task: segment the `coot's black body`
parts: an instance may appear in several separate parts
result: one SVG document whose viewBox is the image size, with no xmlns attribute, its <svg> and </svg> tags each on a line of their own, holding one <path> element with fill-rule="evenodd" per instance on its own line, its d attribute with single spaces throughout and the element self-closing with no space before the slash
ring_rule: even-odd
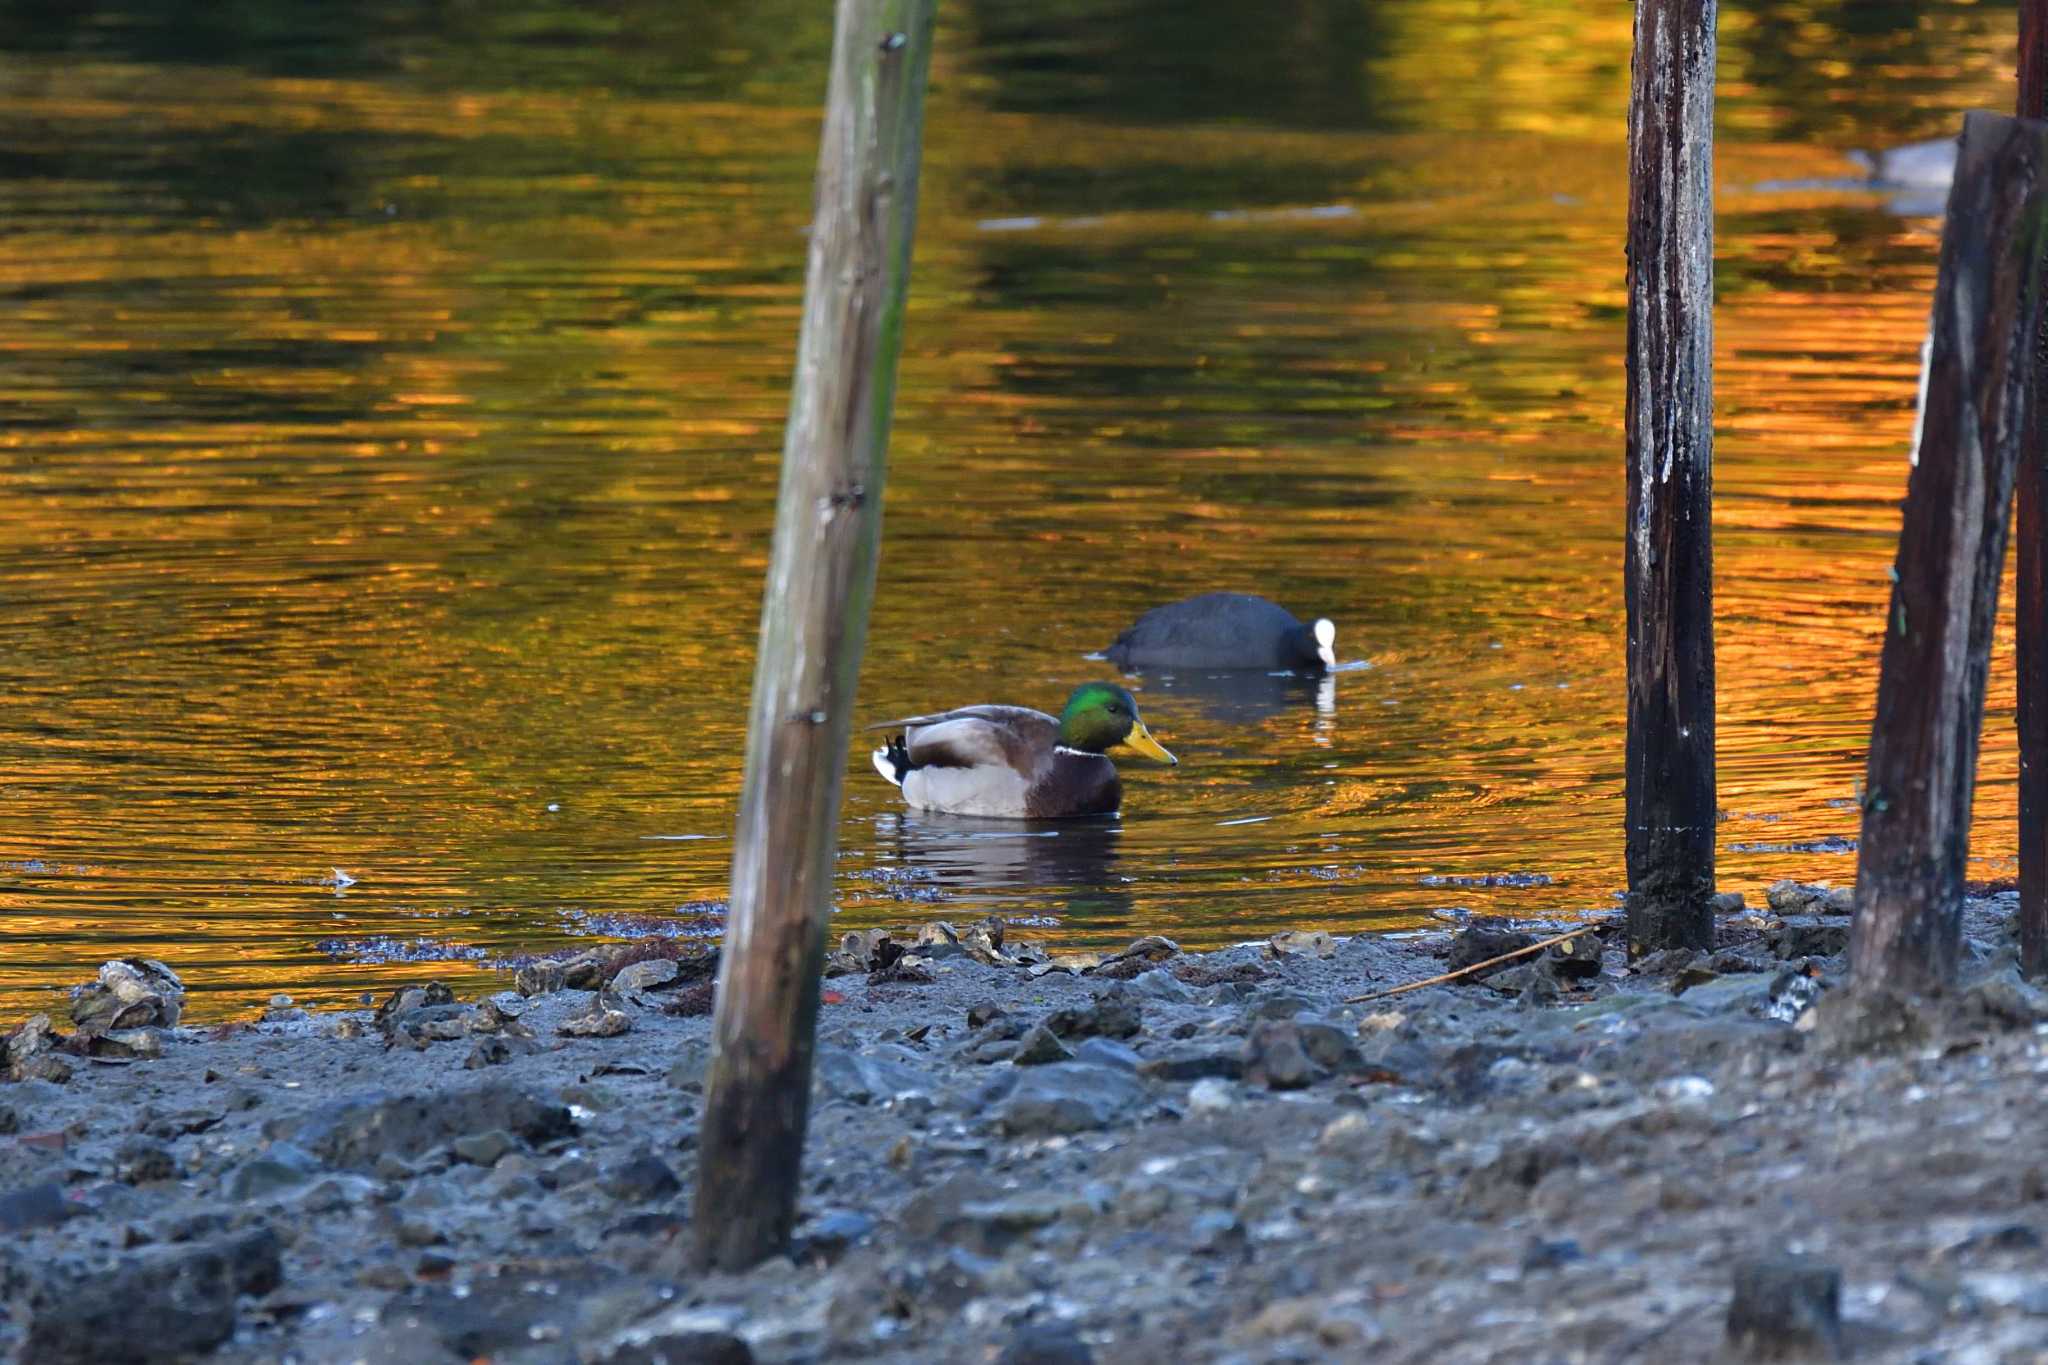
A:
<svg viewBox="0 0 2048 1365">
<path fill-rule="evenodd" d="M 1205 594 L 1155 608 L 1145 613 L 1103 652 L 1119 668 L 1244 669 L 1285 670 L 1319 673 L 1334 665 L 1334 626 L 1325 618 L 1306 624 L 1271 600 L 1251 594 L 1221 592 Z"/>
</svg>

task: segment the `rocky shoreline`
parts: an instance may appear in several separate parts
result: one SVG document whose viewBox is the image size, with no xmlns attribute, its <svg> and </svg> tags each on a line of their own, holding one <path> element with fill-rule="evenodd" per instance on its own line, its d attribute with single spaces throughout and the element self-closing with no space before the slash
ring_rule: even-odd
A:
<svg viewBox="0 0 2048 1365">
<path fill-rule="evenodd" d="M 1628 965 L 1594 935 L 1447 985 L 1346 1003 L 1495 955 L 1555 925 L 1490 926 L 1405 938 L 1296 934 L 1200 956 L 1153 938 L 1106 957 L 1051 957 L 989 925 L 847 936 L 827 982 L 796 1253 L 739 1276 L 693 1272 L 688 1223 L 716 949 L 679 939 L 529 964 L 512 992 L 465 1004 L 424 982 L 361 1014 L 309 1016 L 281 999 L 256 1024 L 181 1029 L 177 984 L 144 964 L 112 965 L 75 999 L 71 1032 L 34 1020 L 7 1039 L 0 1125 L 0 1352 L 31 1365 L 93 1361 L 521 1362 L 954 1361 L 1699 1361 L 1805 1355 L 1879 1361 L 2048 1361 L 2048 999 L 2012 969 L 2008 896 L 1969 902 L 1969 984 L 1941 1003 L 1887 1001 L 1838 989 L 1847 927 L 1842 894 L 1784 882 L 1761 910 L 1727 909 L 1719 950 Z"/>
</svg>

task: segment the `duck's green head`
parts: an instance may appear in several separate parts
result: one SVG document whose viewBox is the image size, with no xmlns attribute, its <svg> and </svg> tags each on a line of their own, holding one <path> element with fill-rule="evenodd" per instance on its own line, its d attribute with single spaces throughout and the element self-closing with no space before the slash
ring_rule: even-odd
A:
<svg viewBox="0 0 2048 1365">
<path fill-rule="evenodd" d="M 1177 765 L 1177 759 L 1154 739 L 1139 716 L 1136 701 L 1125 688 L 1108 682 L 1091 682 L 1076 689 L 1070 697 L 1060 719 L 1060 743 L 1068 748 L 1120 758 L 1142 758 L 1167 765 Z"/>
</svg>

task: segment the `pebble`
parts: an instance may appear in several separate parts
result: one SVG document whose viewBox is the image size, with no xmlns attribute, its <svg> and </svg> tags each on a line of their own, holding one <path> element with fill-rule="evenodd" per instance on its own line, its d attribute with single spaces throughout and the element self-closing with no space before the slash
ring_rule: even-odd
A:
<svg viewBox="0 0 2048 1365">
<path fill-rule="evenodd" d="M 1095 1365 L 1095 1353 L 1072 1326 L 1058 1323 L 1028 1323 L 1017 1328 L 998 1356 L 995 1365 Z"/>
<path fill-rule="evenodd" d="M 561 1036 L 599 1039 L 617 1037 L 629 1032 L 632 1027 L 631 1017 L 621 1008 L 617 999 L 602 992 L 593 992 L 588 1006 L 559 1025 L 557 1031 Z"/>
<path fill-rule="evenodd" d="M 1314 1078 L 1315 1068 L 1303 1044 L 1299 1029 L 1294 1023 L 1273 1019 L 1265 1019 L 1255 1025 L 1244 1047 L 1244 1069 L 1247 1082 L 1276 1090 L 1295 1090 L 1308 1086 Z"/>
<path fill-rule="evenodd" d="M 680 1181 L 670 1167 L 651 1151 L 643 1150 L 608 1170 L 603 1178 L 603 1187 L 610 1196 L 623 1202 L 643 1203 L 674 1197 L 682 1188 Z"/>
<path fill-rule="evenodd" d="M 616 991 L 626 993 L 640 993 L 656 990 L 675 983 L 682 974 L 675 961 L 667 959 L 651 959 L 626 965 L 612 978 L 611 987 Z"/>
<path fill-rule="evenodd" d="M 232 1238 L 126 1256 L 104 1272 L 92 1275 L 60 1274 L 39 1279 L 22 1298 L 28 1308 L 19 1359 L 23 1365 L 144 1365 L 178 1356 L 204 1354 L 234 1334 L 241 1295 L 269 1293 L 283 1277 L 278 1239 L 265 1228 Z"/>
<path fill-rule="evenodd" d="M 1074 1060 L 1075 1054 L 1066 1047 L 1052 1030 L 1044 1025 L 1033 1026 L 1018 1042 L 1011 1059 L 1015 1065 L 1036 1065 Z"/>
<path fill-rule="evenodd" d="M 1010 1136 L 1038 1136 L 1081 1132 L 1104 1128 L 1142 1100 L 1147 1092 L 1142 1080 L 1122 1069 L 1073 1061 L 1034 1067 L 1020 1073 L 1016 1084 L 1000 1102 L 995 1113 L 995 1125 Z"/>
<path fill-rule="evenodd" d="M 502 1130 L 493 1130 L 458 1138 L 450 1146 L 458 1159 L 480 1167 L 492 1167 L 503 1157 L 517 1150 L 520 1145 L 519 1140 L 511 1134 Z"/>
<path fill-rule="evenodd" d="M 1810 1257 L 1781 1256 L 1743 1261 L 1735 1267 L 1733 1294 L 1724 1326 L 1730 1347 L 1739 1357 L 1755 1360 L 1772 1360 L 1805 1355 L 1833 1359 L 1843 1354 L 1840 1312 L 1841 1274 L 1838 1268 Z"/>
</svg>

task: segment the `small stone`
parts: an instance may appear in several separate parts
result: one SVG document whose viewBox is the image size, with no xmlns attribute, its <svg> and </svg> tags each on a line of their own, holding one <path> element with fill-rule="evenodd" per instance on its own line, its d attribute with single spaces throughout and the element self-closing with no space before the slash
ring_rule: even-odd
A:
<svg viewBox="0 0 2048 1365">
<path fill-rule="evenodd" d="M 496 1164 L 498 1159 L 520 1148 L 519 1140 L 510 1133 L 502 1130 L 491 1130 L 456 1139 L 451 1145 L 454 1155 L 461 1161 L 487 1168 Z"/>
<path fill-rule="evenodd" d="M 72 988 L 70 1016 L 82 1031 L 97 1034 L 115 1030 L 176 1026 L 181 1017 L 185 994 L 182 982 L 167 965 L 153 960 L 134 958 L 108 961 L 101 966 L 95 981 Z"/>
<path fill-rule="evenodd" d="M 638 993 L 657 990 L 677 982 L 681 974 L 676 962 L 668 959 L 651 959 L 630 964 L 620 970 L 610 983 L 615 991 Z"/>
<path fill-rule="evenodd" d="M 833 1260 L 868 1238 L 876 1230 L 877 1222 L 873 1217 L 859 1211 L 839 1209 L 823 1211 L 811 1218 L 799 1233 L 798 1240 L 806 1253 Z"/>
<path fill-rule="evenodd" d="M 1315 1068 L 1303 1046 L 1299 1031 L 1295 1025 L 1286 1021 L 1268 1020 L 1255 1026 L 1244 1047 L 1245 1076 L 1249 1082 L 1277 1090 L 1301 1089 L 1311 1083 L 1315 1075 Z"/>
<path fill-rule="evenodd" d="M 1245 1061 L 1241 1052 L 1202 1050 L 1198 1051 L 1178 1051 L 1142 1060 L 1137 1067 L 1138 1074 L 1151 1079 L 1177 1082 L 1198 1081 L 1208 1078 L 1238 1080 L 1245 1074 Z"/>
<path fill-rule="evenodd" d="M 1310 956 L 1327 959 L 1335 954 L 1336 948 L 1335 939 L 1326 931 L 1281 930 L 1272 934 L 1267 943 L 1267 952 L 1272 957 L 1295 956 Z"/>
<path fill-rule="evenodd" d="M 670 1167 L 651 1151 L 644 1150 L 610 1169 L 603 1179 L 603 1189 L 614 1198 L 626 1202 L 641 1203 L 670 1198 L 681 1191 L 681 1183 Z"/>
<path fill-rule="evenodd" d="M 1553 1269 L 1584 1259 L 1584 1253 L 1579 1243 L 1572 1238 L 1550 1240 L 1536 1239 L 1530 1242 L 1522 1257 L 1521 1268 L 1525 1273 Z"/>
<path fill-rule="evenodd" d="M 1832 889 L 1823 885 L 1802 883 L 1789 880 L 1780 880 L 1767 887 L 1766 898 L 1769 908 L 1781 914 L 1806 912 L 1811 906 L 1826 900 Z"/>
<path fill-rule="evenodd" d="M 1848 951 L 1849 923 L 1841 919 L 1825 919 L 1808 915 L 1791 915 L 1765 929 L 1765 944 L 1772 956 L 1785 961 L 1815 957 L 1834 957 Z"/>
<path fill-rule="evenodd" d="M 1715 1085 L 1707 1078 L 1697 1075 L 1679 1075 L 1661 1079 L 1654 1084 L 1653 1093 L 1659 1098 L 1667 1101 L 1681 1103 L 1700 1103 L 1712 1097 L 1715 1092 Z"/>
<path fill-rule="evenodd" d="M 131 1060 L 157 1059 L 163 1055 L 162 1031 L 153 1027 L 137 1027 L 124 1029 L 114 1029 L 86 1035 L 87 1049 L 91 1056 Z"/>
<path fill-rule="evenodd" d="M 1535 934 L 1474 924 L 1453 934 L 1446 959 L 1446 971 L 1461 971 L 1494 958 L 1532 946 L 1538 941 Z M 1496 967 L 1462 978 L 1467 981 L 1482 980 L 1502 968 Z"/>
<path fill-rule="evenodd" d="M 1743 1261 L 1735 1268 L 1733 1294 L 1725 1325 L 1730 1347 L 1749 1360 L 1774 1360 L 1815 1356 L 1834 1360 L 1843 1354 L 1840 1308 L 1841 1273 L 1837 1268 L 1810 1257 L 1786 1256 Z"/>
<path fill-rule="evenodd" d="M 1199 1114 L 1217 1113 L 1234 1107 L 1237 1103 L 1236 1088 L 1224 1080 L 1213 1077 L 1196 1081 L 1190 1088 L 1187 1101 L 1190 1113 Z"/>
<path fill-rule="evenodd" d="M 1145 1085 L 1132 1074 L 1118 1069 L 1077 1062 L 1068 1062 L 1032 1067 L 1018 1073 L 1018 1082 L 996 1108 L 995 1123 L 1011 1136 L 1042 1136 L 1089 1131 L 1106 1127 L 1146 1097 Z"/>
<path fill-rule="evenodd" d="M 666 1076 L 666 1082 L 669 1087 L 688 1093 L 701 1093 L 710 1057 L 710 1048 L 707 1042 L 699 1040 L 686 1040 L 679 1044 Z"/>
<path fill-rule="evenodd" d="M 1142 1011 L 1139 1002 L 1126 986 L 1116 985 L 1103 992 L 1088 1007 L 1062 1009 L 1047 1017 L 1043 1024 L 1061 1038 L 1078 1039 L 1093 1036 L 1124 1038 L 1138 1034 L 1142 1027 Z"/>
<path fill-rule="evenodd" d="M 1011 1059 L 1015 1065 L 1035 1065 L 1074 1060 L 1074 1055 L 1049 1028 L 1041 1024 L 1030 1029 L 1018 1042 L 1017 1048 Z"/>
<path fill-rule="evenodd" d="M 515 990 L 523 997 L 531 997 L 555 993 L 566 987 L 566 968 L 563 962 L 552 960 L 544 960 L 531 963 L 516 970 L 514 981 Z"/>
<path fill-rule="evenodd" d="M 1137 1070 L 1141 1060 L 1138 1053 L 1127 1045 L 1108 1038 L 1098 1036 L 1082 1040 L 1072 1053 L 1077 1060 L 1133 1071 Z"/>
<path fill-rule="evenodd" d="M 1129 989 L 1134 995 L 1167 1003 L 1179 1004 L 1193 1002 L 1196 993 L 1170 972 L 1156 968 L 1144 971 L 1130 980 Z"/>
<path fill-rule="evenodd" d="M 1601 974 L 1603 945 L 1597 935 L 1588 933 L 1556 943 L 1540 957 L 1539 962 L 1559 983 L 1581 983 L 1596 978 Z"/>
<path fill-rule="evenodd" d="M 619 1036 L 631 1030 L 632 1024 L 630 1017 L 620 1008 L 616 998 L 601 992 L 593 992 L 590 1002 L 584 1009 L 561 1024 L 556 1031 L 560 1034 L 573 1037 L 606 1038 Z"/>
<path fill-rule="evenodd" d="M 320 1180 L 293 1201 L 296 1208 L 302 1212 L 313 1214 L 332 1214 L 359 1207 L 376 1198 L 381 1190 L 377 1183 L 359 1175 L 335 1175 Z"/>
<path fill-rule="evenodd" d="M 492 1034 L 477 1038 L 463 1064 L 465 1070 L 475 1070 L 490 1066 L 507 1064 L 517 1058 L 536 1054 L 542 1049 L 534 1039 L 513 1034 Z"/>
<path fill-rule="evenodd" d="M 1299 1042 L 1314 1066 L 1326 1071 L 1349 1071 L 1362 1066 L 1363 1060 L 1358 1047 L 1344 1031 L 1336 1026 L 1319 1020 L 1296 1020 L 1293 1024 Z"/>
<path fill-rule="evenodd" d="M 315 1155 L 290 1142 L 274 1140 L 260 1153 L 232 1169 L 220 1186 L 223 1197 L 237 1203 L 255 1202 L 305 1183 L 323 1170 L 322 1163 Z"/>
<path fill-rule="evenodd" d="M 179 1166 L 175 1156 L 164 1144 L 143 1138 L 129 1138 L 116 1152 L 114 1173 L 117 1180 L 132 1185 L 174 1179 L 179 1175 Z"/>
<path fill-rule="evenodd" d="M 1060 1323 L 1027 1323 L 1017 1328 L 997 1358 L 996 1365 L 1093 1365 L 1096 1358 L 1092 1350 L 1071 1326 Z"/>
<path fill-rule="evenodd" d="M 415 1219 L 401 1219 L 394 1230 L 398 1245 L 416 1248 L 446 1243 L 447 1238 L 444 1231 L 430 1223 Z"/>
<path fill-rule="evenodd" d="M 376 1009 L 374 1019 L 381 1027 L 395 1016 L 420 1009 L 453 1005 L 455 1001 L 452 990 L 440 981 L 431 981 L 422 986 L 406 986 L 395 989 Z"/>
<path fill-rule="evenodd" d="M 1998 1271 L 1973 1273 L 1962 1277 L 1961 1287 L 1969 1297 L 1978 1303 L 2004 1310 L 2015 1310 L 2028 1316 L 2048 1316 L 2048 1285 L 2043 1285 L 2037 1275 Z"/>
<path fill-rule="evenodd" d="M 27 1319 L 17 1358 L 27 1365 L 82 1365 L 86 1362 L 131 1365 L 207 1354 L 234 1333 L 240 1295 L 269 1293 L 282 1279 L 278 1239 L 267 1229 L 261 1229 L 215 1242 L 148 1252 L 122 1259 L 109 1269 L 87 1275 L 58 1273 L 36 1284 L 26 1296 Z"/>
<path fill-rule="evenodd" d="M 1272 1302 L 1241 1328 L 1237 1334 L 1251 1339 L 1295 1337 L 1307 1337 L 1327 1351 L 1353 1350 L 1383 1340 L 1385 1330 L 1365 1312 L 1360 1304 L 1322 1296 L 1306 1296 Z"/>
<path fill-rule="evenodd" d="M 960 946 L 973 958 L 988 965 L 1009 966 L 1017 965 L 1016 959 L 1003 952 L 1006 926 L 999 916 L 989 916 L 971 926 L 960 935 Z"/>
<path fill-rule="evenodd" d="M 62 1041 L 55 1031 L 48 1014 L 37 1014 L 30 1017 L 0 1044 L 0 1056 L 6 1063 L 0 1074 L 15 1081 L 40 1080 L 62 1085 L 71 1079 L 72 1067 L 54 1051 Z"/>
<path fill-rule="evenodd" d="M 1171 940 L 1157 935 L 1149 935 L 1134 941 L 1123 949 L 1104 958 L 1097 968 L 1098 974 L 1107 974 L 1114 968 L 1127 968 L 1137 964 L 1159 964 L 1180 955 L 1181 951 L 1178 944 Z"/>
<path fill-rule="evenodd" d="M 959 1207 L 957 1219 L 943 1233 L 951 1240 L 959 1241 L 980 1254 L 1000 1256 L 1010 1244 L 1064 1218 L 1076 1207 L 1071 1200 L 1059 1195 L 1027 1192 L 989 1200 L 964 1201 Z"/>
<path fill-rule="evenodd" d="M 1717 917 L 1726 917 L 1739 914 L 1746 908 L 1744 896 L 1738 892 L 1725 892 L 1716 894 L 1710 903 L 1711 912 Z"/>
<path fill-rule="evenodd" d="M 2043 1239 L 2032 1225 L 2015 1222 L 1995 1225 L 1976 1232 L 1942 1249 L 1939 1254 L 1948 1258 L 1966 1257 L 1984 1252 L 2035 1251 L 2043 1247 Z"/>
<path fill-rule="evenodd" d="M 84 1206 L 76 1205 L 65 1197 L 62 1186 L 52 1181 L 0 1193 L 0 1233 L 21 1233 L 39 1227 L 56 1226 L 71 1217 L 88 1211 Z"/>
<path fill-rule="evenodd" d="M 1235 1215 L 1224 1209 L 1209 1209 L 1197 1214 L 1190 1228 L 1191 1240 L 1196 1251 L 1214 1255 L 1229 1254 L 1243 1254 L 1248 1246 L 1248 1238 L 1244 1227 Z"/>
<path fill-rule="evenodd" d="M 2027 1028 L 2048 1019 L 2048 993 L 2022 977 L 2016 966 L 2009 965 L 1967 985 L 1961 993 L 1964 1010 L 1987 1022 L 2009 1028 Z"/>
</svg>

